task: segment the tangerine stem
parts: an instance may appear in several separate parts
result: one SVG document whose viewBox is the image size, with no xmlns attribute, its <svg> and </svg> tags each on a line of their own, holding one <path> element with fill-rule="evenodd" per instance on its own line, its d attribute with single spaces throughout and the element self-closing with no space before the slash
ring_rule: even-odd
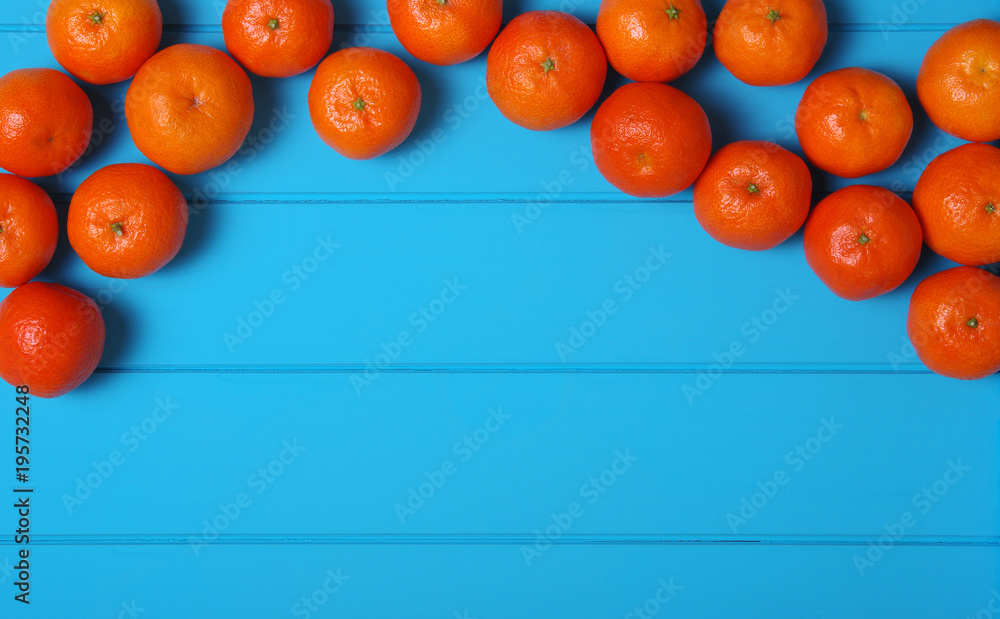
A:
<svg viewBox="0 0 1000 619">
<path fill-rule="evenodd" d="M 758 193 L 759 189 L 757 185 L 752 182 L 748 185 L 747 190 L 751 193 Z"/>
<path fill-rule="evenodd" d="M 863 121 L 864 121 L 868 120 L 869 116 L 869 112 L 866 110 L 862 110 L 859 114 L 859 118 Z"/>
<path fill-rule="evenodd" d="M 671 3 L 669 9 L 664 9 L 670 20 L 679 19 L 679 13 L 682 12 L 674 7 L 673 3 Z"/>
<path fill-rule="evenodd" d="M 973 328 L 977 328 L 978 324 L 978 321 L 976 317 L 971 317 L 965 324 L 970 327 Z"/>
<path fill-rule="evenodd" d="M 279 25 L 279 21 L 275 18 L 271 18 L 268 24 L 269 29 L 273 31 L 274 30 L 278 29 Z"/>
<path fill-rule="evenodd" d="M 442 6 L 446 4 L 447 2 L 447 0 L 436 0 L 438 4 Z"/>
<path fill-rule="evenodd" d="M 857 239 L 857 242 L 862 245 L 867 244 L 871 240 L 863 231 Z"/>
<path fill-rule="evenodd" d="M 777 20 L 781 17 L 779 12 L 773 8 L 769 6 L 769 11 L 766 17 L 770 20 L 772 27 Z"/>
<path fill-rule="evenodd" d="M 995 213 L 995 208 L 994 204 L 991 202 L 986 205 L 985 209 L 986 209 L 987 213 L 991 214 Z"/>
<path fill-rule="evenodd" d="M 92 24 L 97 25 L 101 24 L 103 19 L 105 15 L 99 12 L 95 12 L 89 16 L 90 21 L 91 19 Z"/>
<path fill-rule="evenodd" d="M 549 56 L 543 63 L 541 63 L 545 73 L 555 68 L 555 63 Z"/>
<path fill-rule="evenodd" d="M 364 110 L 366 104 L 363 99 L 359 97 L 359 98 L 355 100 L 352 104 L 355 110 L 360 111 Z"/>
<path fill-rule="evenodd" d="M 112 229 L 116 236 L 120 237 L 123 236 L 123 224 L 120 222 L 116 222 L 112 224 Z"/>
</svg>

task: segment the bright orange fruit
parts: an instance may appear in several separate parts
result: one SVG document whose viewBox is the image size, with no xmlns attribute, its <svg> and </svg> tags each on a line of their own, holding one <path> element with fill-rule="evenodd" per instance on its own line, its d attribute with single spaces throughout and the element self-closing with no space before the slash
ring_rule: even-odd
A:
<svg viewBox="0 0 1000 619">
<path fill-rule="evenodd" d="M 677 193 L 689 187 L 702 171 L 711 153 L 711 129 L 705 112 L 695 100 L 678 89 L 665 84 L 633 82 L 619 87 L 597 110 L 591 126 L 591 143 L 595 165 L 607 181 L 625 193 L 639 197 L 663 197 Z"/>
<path fill-rule="evenodd" d="M 669 82 L 686 73 L 696 65 L 704 51 L 707 38 L 707 19 L 700 0 L 602 0 L 596 22 L 596 31 L 611 65 L 618 73 L 633 81 Z"/>
<path fill-rule="evenodd" d="M 980 379 L 995 374 L 1000 368 L 1000 278 L 980 268 L 961 266 L 930 275 L 917 286 L 911 297 L 907 321 L 907 331 L 918 357 L 929 369 L 943 376 L 966 380 Z"/>
<path fill-rule="evenodd" d="M 339 153 L 351 159 L 370 159 L 385 153 L 402 143 L 413 129 L 419 113 L 421 101 L 421 88 L 415 74 L 403 61 L 391 53 L 376 48 L 354 47 L 343 49 L 327 57 L 319 66 L 313 78 L 308 94 L 310 115 L 315 129 L 322 140 Z"/>
<path fill-rule="evenodd" d="M 288 77 L 300 74 L 315 66 L 329 50 L 333 38 L 334 11 L 330 0 L 228 0 L 222 15 L 222 28 L 227 51 L 250 72 L 267 77 Z"/>
<path fill-rule="evenodd" d="M 740 141 L 726 145 L 713 155 L 694 185 L 693 202 L 695 216 L 706 232 L 716 240 L 731 247 L 749 250 L 766 250 L 779 245 L 801 228 L 809 213 L 812 195 L 812 180 L 808 167 L 801 158 L 774 143 L 762 141 Z"/>
<path fill-rule="evenodd" d="M 0 303 L 0 378 L 15 386 L 27 385 L 32 396 L 51 398 L 61 396 L 82 384 L 95 370 L 103 353 L 105 338 L 105 324 L 96 303 L 84 294 L 61 285 L 34 281 L 16 288 Z"/>
<path fill-rule="evenodd" d="M 39 274 L 49 263 L 54 253 L 58 238 L 58 222 L 55 208 L 49 195 L 34 183 L 14 175 L 0 174 L 0 286 L 10 288 L 25 284 Z"/>
<path fill-rule="evenodd" d="M 977 19 L 954 27 L 941 36 L 929 49 L 924 57 L 917 79 L 917 93 L 921 103 L 930 118 L 939 128 L 961 139 L 977 142 L 988 142 L 1000 138 L 1000 22 L 988 19 Z"/>
<path fill-rule="evenodd" d="M 82 182 L 74 194 L 69 208 L 67 230 L 70 243 L 85 264 L 100 275 L 120 279 L 128 279 L 146 276 L 160 269 L 177 254 L 183 242 L 188 220 L 188 208 L 183 194 L 163 172 L 145 164 L 114 164 L 98 170 Z"/>
<path fill-rule="evenodd" d="M 567 13 L 556 11 L 531 11 L 517 16 L 502 30 L 494 42 L 487 57 L 487 89 L 491 99 L 505 117 L 522 127 L 540 131 L 557 129 L 577 122 L 597 101 L 603 88 L 607 71 L 607 60 L 599 39 L 589 27 L 577 18 Z"/>
<path fill-rule="evenodd" d="M 925 168 L 915 187 L 913 198 L 914 207 L 923 227 L 927 244 L 935 252 L 960 264 L 976 266 L 1000 262 L 1000 149 L 986 144 L 966 144 L 939 155 Z"/>
<path fill-rule="evenodd" d="M 845 178 L 856 178 L 886 169 L 898 160 L 910 139 L 913 127 L 913 115 L 904 93 L 895 82 L 883 74 L 863 68 L 845 68 L 826 73 L 816 78 L 807 88 L 796 111 L 795 129 L 807 158 L 823 170 Z"/>
<path fill-rule="evenodd" d="M 827 14 L 823 0 L 728 0 L 715 23 L 713 34 L 713 45 L 717 58 L 735 77 L 748 84 L 756 86 L 773 86 L 790 84 L 801 80 L 811 71 L 821 56 L 828 37 Z"/>
<path fill-rule="evenodd" d="M 251 83 L 243 69 L 224 52 L 204 45 L 194 44 L 177 44 L 160 51 L 145 63 L 134 78 L 126 94 L 125 107 L 126 120 L 133 139 L 139 150 L 154 163 L 176 174 L 196 174 L 225 163 L 236 153 L 249 132 L 253 120 L 254 104 Z"/>
<path fill-rule="evenodd" d="M 46 30 L 49 46 L 56 60 L 70 73 L 80 79 L 93 84 L 109 84 L 123 81 L 133 77 L 145 61 L 155 53 L 160 43 L 162 32 L 162 16 L 157 0 L 51 0 L 46 17 Z"/>
<path fill-rule="evenodd" d="M 502 0 L 387 0 L 387 9 L 393 31 L 404 48 L 416 58 L 437 65 L 453 65 L 469 60 L 484 51 L 498 33 L 501 25 L 503 5 Z"/>
<path fill-rule="evenodd" d="M 858 301 L 885 294 L 902 284 L 913 271 L 919 259 L 922 246 L 922 231 L 918 220 L 910 205 L 897 195 L 883 188 L 866 185 L 854 185 L 838 190 L 817 204 L 806 221 L 803 240 L 806 260 L 818 277 L 837 295 L 850 301 Z"/>
<path fill-rule="evenodd" d="M 80 87 L 63 73 L 47 68 L 14 70 L 0 78 L 0 167 L 22 177 L 39 177 L 58 174 L 66 170 L 82 156 L 89 144 L 93 126 L 93 110 L 90 100 Z"/>
</svg>

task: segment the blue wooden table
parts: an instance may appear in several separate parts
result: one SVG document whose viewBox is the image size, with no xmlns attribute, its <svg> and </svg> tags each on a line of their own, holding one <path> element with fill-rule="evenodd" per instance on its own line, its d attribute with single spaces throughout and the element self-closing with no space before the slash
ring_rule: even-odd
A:
<svg viewBox="0 0 1000 619">
<path fill-rule="evenodd" d="M 30 607 L 16 602 L 16 509 L 0 507 L 0 576 L 3 617 L 388 617 L 413 618 L 656 617 L 1000 617 L 1000 377 L 966 383 L 933 375 L 917 360 L 904 332 L 909 294 L 922 277 L 952 265 L 926 250 L 914 276 L 892 294 L 858 304 L 838 299 L 808 270 L 799 234 L 770 252 L 750 253 L 724 247 L 703 233 L 692 214 L 690 190 L 665 200 L 635 200 L 615 190 L 597 173 L 588 150 L 591 113 L 570 128 L 538 134 L 506 122 L 485 93 L 485 56 L 447 69 L 417 61 L 400 48 L 380 0 L 336 3 L 335 48 L 364 44 L 395 52 L 417 72 L 425 97 L 416 129 L 402 146 L 375 161 L 348 161 L 320 142 L 309 121 L 306 95 L 312 72 L 286 80 L 252 78 L 257 112 L 247 144 L 228 165 L 201 175 L 174 178 L 193 206 L 186 244 L 171 265 L 145 280 L 116 281 L 93 274 L 64 239 L 41 279 L 69 284 L 96 299 L 107 322 L 108 342 L 100 368 L 87 384 L 60 400 L 33 400 Z M 708 51 L 694 70 L 674 84 L 699 100 L 710 116 L 715 148 L 738 139 L 770 139 L 800 154 L 791 118 L 809 79 L 834 68 L 864 65 L 899 82 L 915 109 L 915 134 L 898 165 L 861 181 L 891 188 L 907 199 L 928 160 L 961 142 L 931 126 L 914 93 L 922 53 L 951 25 L 978 17 L 1000 18 L 996 2 L 981 0 L 936 5 L 922 0 L 829 0 L 830 38 L 820 64 L 805 82 L 764 90 L 737 82 Z M 54 196 L 63 219 L 73 189 L 94 170 L 115 162 L 147 162 L 133 145 L 122 110 L 127 83 L 103 87 L 83 85 L 95 107 L 94 149 L 70 171 L 38 182 Z M 45 0 L 6 0 L 0 74 L 19 67 L 56 67 L 43 31 Z M 165 45 L 192 41 L 223 48 L 220 0 L 162 0 Z M 594 24 L 597 1 L 507 2 L 504 21 L 528 9 L 561 7 Z M 850 183 L 813 170 L 819 196 Z M 13 488 L 13 449 L 0 457 Z M 704 2 L 711 22 L 724 1 Z M 605 96 L 624 80 L 610 71 Z"/>
</svg>

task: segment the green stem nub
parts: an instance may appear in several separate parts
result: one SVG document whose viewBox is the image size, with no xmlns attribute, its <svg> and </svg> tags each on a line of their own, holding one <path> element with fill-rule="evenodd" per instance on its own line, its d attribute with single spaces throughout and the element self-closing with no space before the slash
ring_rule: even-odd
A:
<svg viewBox="0 0 1000 619">
<path fill-rule="evenodd" d="M 447 0 L 436 0 L 437 3 L 442 6 L 446 4 L 447 2 Z"/>
<path fill-rule="evenodd" d="M 363 111 L 366 105 L 365 101 L 359 97 L 358 99 L 353 102 L 353 106 L 355 110 L 359 111 Z"/>
<path fill-rule="evenodd" d="M 669 9 L 664 9 L 670 20 L 679 19 L 679 13 L 682 12 L 674 7 L 673 3 L 671 3 Z"/>
<path fill-rule="evenodd" d="M 871 240 L 869 236 L 865 233 L 863 231 L 857 239 L 857 242 L 862 245 L 868 244 L 867 243 Z"/>
<path fill-rule="evenodd" d="M 859 118 L 863 121 L 867 121 L 869 117 L 869 112 L 866 110 L 862 110 L 859 114 Z"/>
<path fill-rule="evenodd" d="M 99 12 L 95 12 L 89 16 L 90 21 L 95 25 L 101 24 L 105 15 Z"/>
<path fill-rule="evenodd" d="M 971 328 L 977 328 L 978 326 L 978 321 L 976 317 L 973 317 L 968 320 L 965 324 Z"/>
<path fill-rule="evenodd" d="M 119 237 L 123 236 L 123 224 L 120 222 L 116 222 L 112 224 L 112 229 L 115 235 Z"/>
<path fill-rule="evenodd" d="M 551 70 L 554 70 L 555 66 L 554 62 L 551 58 L 547 58 L 542 64 L 543 69 L 546 73 Z"/>
<path fill-rule="evenodd" d="M 986 209 L 987 213 L 992 214 L 996 213 L 996 208 L 992 202 L 991 202 L 986 205 L 985 209 Z"/>
<path fill-rule="evenodd" d="M 758 187 L 755 183 L 751 182 L 748 186 L 747 189 L 751 194 L 760 192 Z"/>
<path fill-rule="evenodd" d="M 777 20 L 781 17 L 778 11 L 773 8 L 769 7 L 769 11 L 766 17 L 770 20 L 772 27 Z"/>
<path fill-rule="evenodd" d="M 268 25 L 269 29 L 273 31 L 279 28 L 279 22 L 277 18 L 273 18 L 269 20 Z"/>
</svg>

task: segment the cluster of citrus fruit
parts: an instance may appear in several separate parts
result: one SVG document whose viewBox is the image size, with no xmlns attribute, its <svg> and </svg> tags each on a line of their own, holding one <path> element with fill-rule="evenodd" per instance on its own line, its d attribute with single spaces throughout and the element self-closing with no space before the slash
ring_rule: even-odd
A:
<svg viewBox="0 0 1000 619">
<path fill-rule="evenodd" d="M 913 272 L 923 244 L 964 266 L 930 276 L 915 289 L 907 326 L 919 358 L 935 372 L 959 378 L 980 378 L 1000 370 L 1000 278 L 976 267 L 1000 261 L 1000 150 L 982 143 L 1000 138 L 1000 23 L 980 19 L 951 29 L 927 52 L 917 84 L 920 100 L 932 120 L 945 131 L 972 142 L 941 155 L 926 168 L 914 192 L 914 208 L 886 189 L 859 184 L 835 192 L 810 211 L 813 180 L 803 159 L 773 143 L 744 141 L 726 145 L 712 156 L 711 128 L 705 112 L 693 98 L 666 83 L 690 71 L 705 53 L 709 23 L 699 0 L 602 0 L 595 30 L 562 11 L 532 11 L 516 16 L 501 30 L 502 0 L 386 0 L 392 29 L 405 49 L 419 60 L 443 66 L 464 62 L 490 48 L 485 67 L 489 96 L 506 119 L 531 130 L 554 130 L 577 122 L 599 101 L 609 65 L 629 80 L 598 107 L 590 129 L 595 166 L 612 185 L 631 195 L 657 199 L 694 187 L 694 213 L 710 236 L 733 247 L 762 251 L 782 243 L 805 224 L 804 240 L 808 264 L 836 295 L 857 301 L 897 288 Z M 136 147 L 155 164 L 175 174 L 197 174 L 225 163 L 239 150 L 252 125 L 255 102 L 247 70 L 264 77 L 285 78 L 317 67 L 308 92 L 309 114 L 318 136 L 336 151 L 351 159 L 372 159 L 400 145 L 413 130 L 421 105 L 421 86 L 407 63 L 385 50 L 350 46 L 327 56 L 333 37 L 334 10 L 330 0 L 228 0 L 221 18 L 227 53 L 205 45 L 177 44 L 159 51 L 163 20 L 156 0 L 52 0 L 46 18 L 47 39 L 55 60 L 76 78 L 97 85 L 131 80 L 125 99 L 125 117 Z M 56 397 L 78 386 L 94 371 L 103 350 L 105 327 L 95 302 L 62 285 L 30 281 L 51 261 L 59 231 L 54 205 L 43 190 L 24 178 L 60 174 L 81 158 L 90 141 L 94 114 L 85 92 L 65 74 L 51 69 L 18 69 L 0 78 L 0 166 L 14 174 L 0 175 L 0 285 L 15 288 L 0 305 L 0 377 L 44 397 Z M 110 278 L 149 276 L 172 259 L 182 246 L 189 212 L 183 195 L 164 173 L 150 165 L 123 163 L 103 167 L 84 181 L 73 195 L 66 224 L 71 245 L 90 268 Z M 887 169 L 898 160 L 912 134 L 913 114 L 899 86 L 885 75 L 862 68 L 844 68 L 818 77 L 805 91 L 794 121 L 805 156 L 818 168 L 848 179 Z M 762 87 L 791 84 L 804 78 L 820 59 L 828 35 L 823 0 L 728 0 L 713 27 L 716 57 L 739 80 Z"/>
</svg>

